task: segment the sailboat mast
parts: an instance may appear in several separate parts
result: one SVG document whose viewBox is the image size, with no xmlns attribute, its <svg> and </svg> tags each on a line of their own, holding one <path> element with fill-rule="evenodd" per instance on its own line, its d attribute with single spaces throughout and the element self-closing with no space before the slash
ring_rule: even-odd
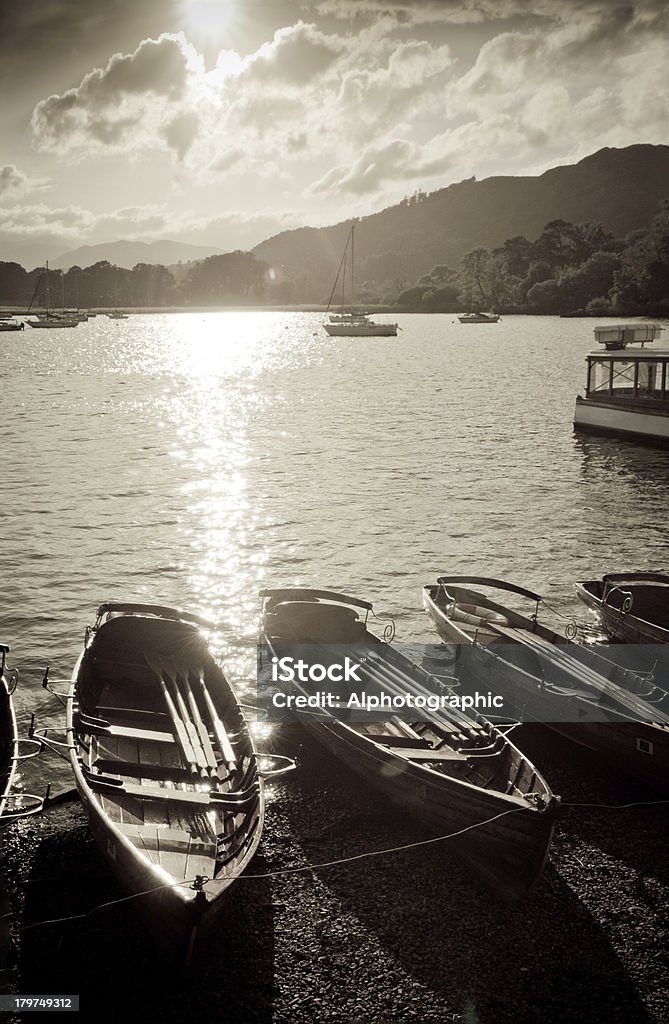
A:
<svg viewBox="0 0 669 1024">
<path fill-rule="evenodd" d="M 351 301 L 351 308 L 355 301 L 354 272 L 355 251 L 354 222 L 352 222 L 351 227 Z"/>
<path fill-rule="evenodd" d="M 46 285 L 46 294 L 45 298 L 46 312 L 48 316 L 50 308 L 50 282 L 48 261 L 45 261 Z"/>
</svg>

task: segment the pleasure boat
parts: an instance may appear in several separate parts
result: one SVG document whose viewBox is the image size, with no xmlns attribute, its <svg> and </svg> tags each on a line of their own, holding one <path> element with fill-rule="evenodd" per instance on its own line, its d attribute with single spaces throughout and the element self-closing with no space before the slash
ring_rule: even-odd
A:
<svg viewBox="0 0 669 1024">
<path fill-rule="evenodd" d="M 458 320 L 464 324 L 474 324 L 497 323 L 500 318 L 499 314 L 474 311 L 459 315 L 458 316 Z"/>
<path fill-rule="evenodd" d="M 372 319 L 370 314 L 345 309 L 346 272 L 347 262 L 350 252 L 350 280 L 351 296 L 354 297 L 355 225 L 352 223 L 339 267 L 326 309 L 329 320 L 322 325 L 329 336 L 340 337 L 385 337 L 396 336 L 398 331 L 398 323 L 379 322 Z M 341 279 L 341 309 L 339 313 L 330 313 L 331 304 L 340 279 Z"/>
<path fill-rule="evenodd" d="M 659 338 L 662 326 L 656 323 L 634 323 L 596 327 L 593 332 L 602 349 L 588 353 L 585 395 L 576 397 L 574 429 L 595 433 L 619 435 L 655 443 L 669 444 L 669 349 L 650 349 L 645 346 Z"/>
</svg>

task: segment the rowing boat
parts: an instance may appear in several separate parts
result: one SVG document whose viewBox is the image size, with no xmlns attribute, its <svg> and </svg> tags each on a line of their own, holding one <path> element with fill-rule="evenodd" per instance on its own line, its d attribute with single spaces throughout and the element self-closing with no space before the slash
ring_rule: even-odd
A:
<svg viewBox="0 0 669 1024">
<path fill-rule="evenodd" d="M 572 740 L 590 748 L 612 760 L 620 768 L 646 782 L 664 789 L 669 783 L 669 693 L 655 683 L 652 674 L 636 670 L 602 654 L 602 648 L 592 644 L 576 644 L 537 620 L 542 597 L 508 582 L 476 576 L 443 576 L 423 589 L 424 606 L 443 641 L 456 646 L 461 660 L 479 681 L 504 697 L 506 710 L 522 719 L 539 721 Z M 508 606 L 508 594 L 534 602 L 532 615 L 524 614 Z M 494 591 L 494 599 L 485 592 Z"/>
<path fill-rule="evenodd" d="M 6 666 L 6 656 L 11 648 L 5 644 L 0 644 L 0 820 L 6 815 L 8 801 L 12 787 L 18 761 L 18 749 L 17 726 L 12 697 L 18 678 L 16 671 L 9 671 Z"/>
<path fill-rule="evenodd" d="M 654 572 L 630 572 L 605 575 L 602 579 L 581 582 L 576 585 L 577 596 L 596 613 L 603 627 L 612 637 L 625 642 L 649 644 L 669 644 L 669 574 Z"/>
<path fill-rule="evenodd" d="M 537 770 L 500 729 L 480 717 L 449 708 L 403 720 L 400 716 L 363 716 L 361 721 L 343 721 L 331 714 L 318 722 L 305 716 L 304 723 L 320 742 L 395 804 L 423 821 L 437 835 L 453 835 L 452 846 L 504 899 L 524 898 L 538 881 L 546 861 L 559 802 Z M 448 695 L 455 693 L 366 628 L 371 603 L 330 591 L 296 589 L 262 590 L 262 636 L 268 657 L 282 658 L 307 644 L 310 654 L 325 661 L 353 659 L 360 671 L 362 691 L 399 695 L 435 694 L 435 685 Z M 304 697 L 308 691 L 296 682 L 297 689 Z"/>
<path fill-rule="evenodd" d="M 125 891 L 136 897 L 135 907 L 164 955 L 173 960 L 188 963 L 211 923 L 224 907 L 227 888 L 248 866 L 260 842 L 264 813 L 263 781 L 253 740 L 234 691 L 208 649 L 204 631 L 213 628 L 203 618 L 172 609 L 153 605 L 105 603 L 99 608 L 95 625 L 87 629 L 84 646 L 73 673 L 67 703 L 67 730 L 70 760 L 78 789 L 101 853 Z"/>
</svg>

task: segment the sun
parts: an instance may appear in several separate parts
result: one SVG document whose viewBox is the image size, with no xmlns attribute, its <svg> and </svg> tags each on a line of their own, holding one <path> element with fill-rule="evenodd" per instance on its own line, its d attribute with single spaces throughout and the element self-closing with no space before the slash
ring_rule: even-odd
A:
<svg viewBox="0 0 669 1024">
<path fill-rule="evenodd" d="M 179 4 L 182 27 L 188 38 L 196 44 L 217 44 L 225 40 L 234 29 L 239 16 L 239 0 L 180 0 Z"/>
</svg>

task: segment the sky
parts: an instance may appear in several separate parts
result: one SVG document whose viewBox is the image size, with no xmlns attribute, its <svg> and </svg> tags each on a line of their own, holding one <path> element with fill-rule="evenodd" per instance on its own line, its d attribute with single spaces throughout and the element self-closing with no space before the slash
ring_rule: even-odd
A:
<svg viewBox="0 0 669 1024">
<path fill-rule="evenodd" d="M 33 266 L 79 246 L 124 239 L 169 239 L 226 250 L 247 249 L 279 231 L 300 226 L 329 224 L 380 210 L 419 190 L 430 192 L 466 178 L 506 174 L 534 175 L 559 164 L 572 163 L 605 146 L 669 142 L 668 65 L 669 5 L 659 0 L 256 0 L 0 0 L 0 258 Z"/>
</svg>

